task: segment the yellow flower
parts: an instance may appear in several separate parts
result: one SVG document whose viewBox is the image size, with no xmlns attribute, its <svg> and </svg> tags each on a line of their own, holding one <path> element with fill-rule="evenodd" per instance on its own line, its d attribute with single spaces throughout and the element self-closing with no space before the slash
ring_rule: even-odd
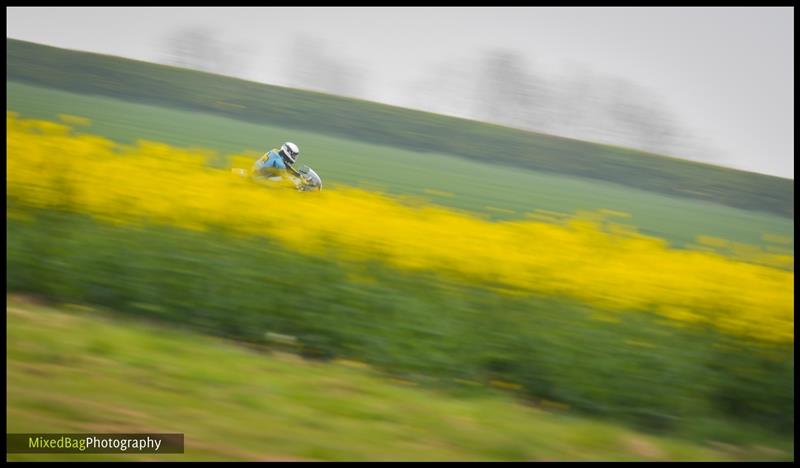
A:
<svg viewBox="0 0 800 468">
<path fill-rule="evenodd" d="M 652 310 L 670 319 L 686 323 L 708 322 L 724 331 L 768 340 L 793 341 L 793 254 L 771 253 L 713 238 L 701 238 L 702 243 L 733 248 L 728 257 L 709 251 L 671 249 L 664 241 L 609 222 L 608 215 L 620 216 L 617 212 L 583 213 L 570 218 L 560 215 L 555 219 L 520 219 L 493 223 L 480 216 L 436 206 L 412 197 L 395 197 L 345 186 L 308 195 L 288 190 L 269 190 L 231 174 L 229 169 L 214 170 L 205 165 L 214 153 L 203 149 L 183 149 L 156 142 L 141 141 L 134 145 L 122 145 L 97 136 L 72 133 L 67 125 L 23 118 L 7 112 L 7 197 L 31 208 L 58 207 L 89 214 L 105 222 L 128 223 L 147 221 L 196 230 L 222 225 L 233 235 L 270 237 L 297 251 L 352 262 L 378 259 L 398 269 L 432 271 L 495 290 L 521 294 L 542 294 L 571 297 L 608 311 Z M 244 153 L 228 159 L 236 164 L 253 163 Z"/>
</svg>

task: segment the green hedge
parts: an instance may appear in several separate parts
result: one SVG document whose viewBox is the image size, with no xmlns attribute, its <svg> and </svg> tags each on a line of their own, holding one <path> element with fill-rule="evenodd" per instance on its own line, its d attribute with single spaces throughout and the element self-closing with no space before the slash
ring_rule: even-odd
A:
<svg viewBox="0 0 800 468">
<path fill-rule="evenodd" d="M 457 379 L 482 383 L 499 380 L 521 385 L 521 396 L 535 400 L 548 399 L 569 405 L 575 410 L 631 423 L 647 430 L 692 431 L 717 417 L 731 418 L 785 432 L 793 431 L 793 348 L 762 349 L 703 329 L 673 327 L 646 313 L 629 314 L 620 324 L 587 319 L 592 312 L 576 302 L 543 297 L 510 297 L 425 274 L 405 274 L 376 263 L 347 265 L 296 255 L 264 239 L 241 239 L 228 236 L 223 230 L 201 233 L 161 227 L 114 227 L 74 214 L 43 212 L 30 221 L 7 219 L 7 290 L 39 294 L 60 301 L 99 304 L 127 314 L 156 319 L 208 333 L 261 344 L 274 344 L 270 336 L 289 335 L 298 340 L 292 348 L 307 356 L 322 359 L 337 357 L 361 360 L 399 376 L 452 387 Z M 360 283 L 349 275 L 370 279 Z"/>
<path fill-rule="evenodd" d="M 7 80 L 13 80 L 80 93 L 103 95 L 134 101 L 212 113 L 246 121 L 273 124 L 421 151 L 445 153 L 484 162 L 487 154 L 500 164 L 606 181 L 655 192 L 713 202 L 744 209 L 764 211 L 793 218 L 793 180 L 745 172 L 655 155 L 618 147 L 595 144 L 352 99 L 267 85 L 194 71 L 113 57 L 65 50 L 7 38 Z"/>
</svg>

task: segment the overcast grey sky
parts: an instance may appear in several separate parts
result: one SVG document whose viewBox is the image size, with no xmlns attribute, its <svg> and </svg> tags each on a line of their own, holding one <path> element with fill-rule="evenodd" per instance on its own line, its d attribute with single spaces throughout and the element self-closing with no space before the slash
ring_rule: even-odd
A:
<svg viewBox="0 0 800 468">
<path fill-rule="evenodd" d="M 366 98 L 406 106 L 409 86 L 443 63 L 474 59 L 489 50 L 501 48 L 517 52 L 537 69 L 554 77 L 574 65 L 626 78 L 655 92 L 679 119 L 682 125 L 701 137 L 717 152 L 714 163 L 793 179 L 794 22 L 792 8 L 449 8 L 265 8 L 93 8 L 18 8 L 7 8 L 7 36 L 61 47 L 117 55 L 148 61 L 164 61 L 164 41 L 169 34 L 183 27 L 202 25 L 211 27 L 223 41 L 248 48 L 243 78 L 276 84 L 287 84 L 287 51 L 299 34 L 324 39 L 329 50 L 336 56 L 365 71 Z"/>
</svg>

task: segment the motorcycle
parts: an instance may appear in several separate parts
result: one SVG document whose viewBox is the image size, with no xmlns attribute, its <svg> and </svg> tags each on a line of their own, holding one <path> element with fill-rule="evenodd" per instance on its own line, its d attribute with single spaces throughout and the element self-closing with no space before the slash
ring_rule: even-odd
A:
<svg viewBox="0 0 800 468">
<path fill-rule="evenodd" d="M 274 183 L 278 185 L 288 179 L 294 186 L 297 191 L 321 191 L 322 187 L 322 181 L 319 175 L 313 169 L 304 164 L 298 171 L 300 177 L 289 174 L 286 179 L 280 176 L 276 176 L 257 179 L 267 183 Z M 256 180 L 253 176 L 250 170 L 241 168 L 232 168 L 231 172 L 239 176 Z"/>
</svg>

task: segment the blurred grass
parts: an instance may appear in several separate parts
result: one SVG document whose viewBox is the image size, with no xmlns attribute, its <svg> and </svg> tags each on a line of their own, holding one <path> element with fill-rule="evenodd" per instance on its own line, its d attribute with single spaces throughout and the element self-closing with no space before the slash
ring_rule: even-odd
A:
<svg viewBox="0 0 800 468">
<path fill-rule="evenodd" d="M 229 237 L 223 232 L 196 232 L 153 226 L 123 227 L 99 223 L 86 216 L 53 212 L 30 212 L 28 219 L 7 218 L 7 290 L 39 294 L 60 301 L 101 304 L 132 316 L 155 319 L 206 333 L 258 344 L 286 347 L 312 358 L 358 360 L 382 369 L 398 378 L 448 388 L 460 381 L 511 388 L 522 398 L 554 401 L 580 412 L 622 422 L 653 432 L 670 432 L 690 438 L 723 438 L 725 443 L 749 441 L 755 428 L 774 430 L 779 439 L 793 432 L 793 343 L 765 347 L 703 328 L 677 326 L 643 311 L 607 322 L 599 311 L 575 302 L 550 297 L 505 295 L 424 273 L 401 272 L 379 262 L 355 263 L 296 255 L 267 239 Z M 91 345 L 96 353 L 112 353 L 115 340 L 100 337 Z"/>
<path fill-rule="evenodd" d="M 284 128 L 249 123 L 208 114 L 138 104 L 102 97 L 79 95 L 7 81 L 7 109 L 18 112 L 24 117 L 56 119 L 63 114 L 89 118 L 92 122 L 87 131 L 105 136 L 117 141 L 131 143 L 139 139 L 148 139 L 180 146 L 206 147 L 225 153 L 252 151 L 253 158 L 286 140 L 296 141 L 302 148 L 302 161 L 318 170 L 326 184 L 338 182 L 369 188 L 379 188 L 393 194 L 407 194 L 431 200 L 439 204 L 480 213 L 491 219 L 523 218 L 528 213 L 538 212 L 546 216 L 550 212 L 569 214 L 605 208 L 631 214 L 630 218 L 617 220 L 638 227 L 642 232 L 663 237 L 679 246 L 692 245 L 701 234 L 743 243 L 793 251 L 793 222 L 789 219 L 768 214 L 626 188 L 612 184 L 545 173 L 483 164 L 443 154 L 422 153 Z M 790 240 L 787 245 L 770 241 L 775 235 Z"/>
<path fill-rule="evenodd" d="M 91 307 L 68 305 L 56 308 L 13 295 L 7 297 L 8 352 L 7 371 L 7 432 L 185 432 L 186 452 L 182 455 L 7 455 L 8 460 L 130 461 L 135 460 L 622 460 L 792 460 L 792 441 L 786 440 L 735 445 L 707 439 L 696 444 L 640 434 L 618 426 L 518 404 L 501 391 L 459 396 L 392 382 L 376 371 L 347 361 L 324 364 L 304 360 L 292 354 L 256 352 L 228 342 L 155 325 Z"/>
</svg>

